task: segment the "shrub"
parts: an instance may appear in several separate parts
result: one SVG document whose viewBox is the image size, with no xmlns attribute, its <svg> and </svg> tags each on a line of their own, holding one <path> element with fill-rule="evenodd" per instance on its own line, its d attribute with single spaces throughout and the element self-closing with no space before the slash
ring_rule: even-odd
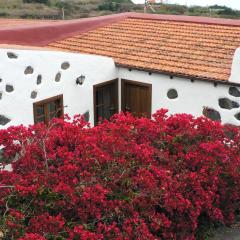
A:
<svg viewBox="0 0 240 240">
<path fill-rule="evenodd" d="M 191 115 L 182 114 L 166 117 L 166 110 L 159 110 L 152 120 L 145 118 L 135 118 L 131 115 L 122 113 L 113 117 L 110 122 L 105 121 L 93 128 L 89 127 L 81 117 L 77 117 L 71 122 L 55 119 L 48 128 L 41 124 L 28 127 L 19 126 L 0 131 L 0 143 L 3 147 L 2 152 L 2 161 L 12 161 L 13 172 L 1 171 L 0 176 L 0 228 L 4 235 L 4 239 L 19 239 L 23 240 L 44 239 L 94 240 L 104 239 L 125 240 L 132 239 L 145 240 L 166 239 L 189 240 L 195 240 L 202 223 L 207 225 L 211 223 L 220 222 L 229 224 L 233 222 L 236 212 L 239 208 L 240 188 L 239 129 L 229 126 L 225 126 L 202 117 L 194 119 Z"/>
<path fill-rule="evenodd" d="M 24 3 L 35 3 L 48 4 L 49 2 L 49 0 L 23 0 Z"/>
</svg>

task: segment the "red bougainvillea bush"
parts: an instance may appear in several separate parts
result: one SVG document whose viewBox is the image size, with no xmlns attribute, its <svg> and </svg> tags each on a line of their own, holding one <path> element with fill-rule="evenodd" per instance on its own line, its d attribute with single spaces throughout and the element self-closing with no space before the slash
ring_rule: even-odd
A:
<svg viewBox="0 0 240 240">
<path fill-rule="evenodd" d="M 240 192 L 240 166 L 239 129 L 232 127 L 227 127 L 202 117 L 196 119 L 189 115 L 184 114 L 167 117 L 165 110 L 159 110 L 152 120 L 145 118 L 135 118 L 130 115 L 119 114 L 114 116 L 110 122 L 106 121 L 91 129 L 80 116 L 72 122 L 61 120 L 54 120 L 48 128 L 41 124 L 26 128 L 22 126 L 14 127 L 0 131 L 0 144 L 3 146 L 1 160 L 7 163 L 12 162 L 13 172 L 1 171 L 0 176 L 0 232 L 4 239 L 37 240 L 55 239 L 82 240 L 152 240 L 161 239 L 194 240 L 203 223 L 207 224 L 219 222 L 230 224 L 234 220 L 235 214 L 239 208 Z"/>
</svg>

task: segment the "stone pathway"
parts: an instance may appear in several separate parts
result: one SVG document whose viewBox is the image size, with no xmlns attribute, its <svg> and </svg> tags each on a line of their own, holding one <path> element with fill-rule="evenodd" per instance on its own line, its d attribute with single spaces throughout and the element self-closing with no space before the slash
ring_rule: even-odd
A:
<svg viewBox="0 0 240 240">
<path fill-rule="evenodd" d="M 240 222 L 239 222 L 235 224 L 230 228 L 226 227 L 225 227 L 218 230 L 216 232 L 214 236 L 214 237 L 208 239 L 211 240 L 240 240 Z"/>
</svg>

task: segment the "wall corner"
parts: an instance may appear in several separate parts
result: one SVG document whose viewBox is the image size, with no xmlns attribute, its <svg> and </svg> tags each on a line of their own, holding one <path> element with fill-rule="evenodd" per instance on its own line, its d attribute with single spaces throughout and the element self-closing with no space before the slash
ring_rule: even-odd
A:
<svg viewBox="0 0 240 240">
<path fill-rule="evenodd" d="M 231 72 L 230 79 L 229 77 L 229 82 L 236 83 L 240 84 L 240 48 L 237 48 L 234 55 L 232 63 Z"/>
</svg>

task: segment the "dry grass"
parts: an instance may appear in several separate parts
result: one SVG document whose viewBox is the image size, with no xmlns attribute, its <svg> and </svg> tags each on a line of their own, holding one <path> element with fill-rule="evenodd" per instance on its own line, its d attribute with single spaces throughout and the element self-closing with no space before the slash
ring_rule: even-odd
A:
<svg viewBox="0 0 240 240">
<path fill-rule="evenodd" d="M 15 18 L 38 18 L 56 19 L 60 18 L 61 15 L 59 9 L 56 7 L 50 6 L 52 7 L 42 4 L 27 4 L 22 2 L 24 1 L 20 0 L 0 0 L 0 16 L 2 17 Z"/>
<path fill-rule="evenodd" d="M 39 4 L 29 4 L 23 3 L 23 0 L 0 0 L 0 17 L 17 18 L 35 18 L 42 19 L 42 18 L 49 19 L 62 19 L 62 10 L 59 3 L 63 2 L 60 0 L 49 0 L 49 5 Z M 95 16 L 108 14 L 113 12 L 109 11 L 100 11 L 98 7 L 106 0 L 65 0 L 65 15 L 66 19 Z M 134 5 L 130 4 L 127 8 L 123 9 L 124 10 L 130 11 Z M 129 0 L 127 0 L 119 0 L 125 2 Z"/>
</svg>

